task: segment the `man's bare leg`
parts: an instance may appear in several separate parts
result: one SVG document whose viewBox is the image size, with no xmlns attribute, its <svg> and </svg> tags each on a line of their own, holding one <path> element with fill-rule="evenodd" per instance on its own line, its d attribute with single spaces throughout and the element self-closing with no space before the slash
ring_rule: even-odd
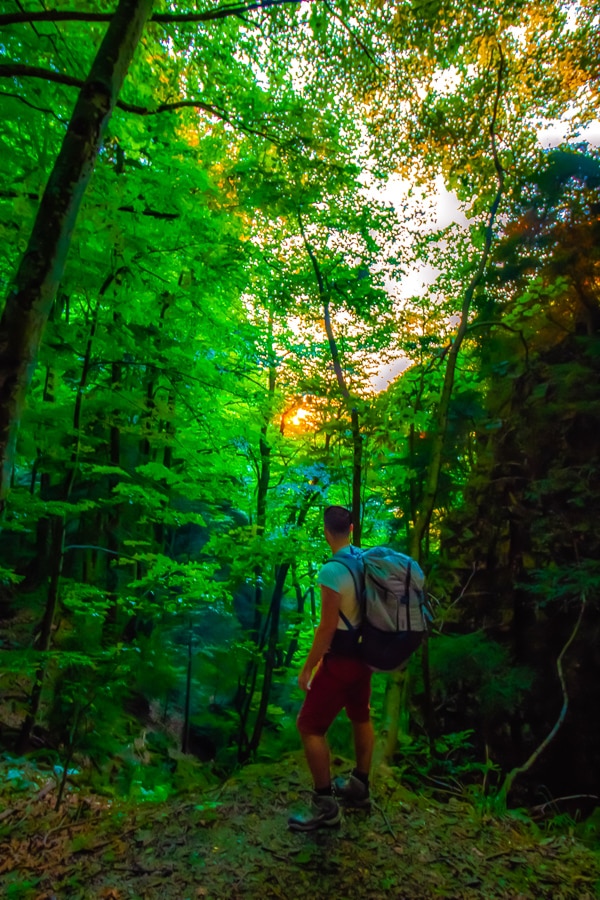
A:
<svg viewBox="0 0 600 900">
<path fill-rule="evenodd" d="M 375 740 L 374 730 L 372 722 L 370 721 L 362 723 L 352 722 L 354 738 L 356 766 L 356 770 L 368 777 L 371 766 Z"/>
<path fill-rule="evenodd" d="M 307 762 L 312 776 L 315 790 L 321 790 L 329 787 L 331 783 L 330 764 L 330 754 L 328 745 L 325 736 L 313 735 L 301 733 L 301 737 Z"/>
<path fill-rule="evenodd" d="M 341 819 L 341 812 L 338 804 L 332 793 L 332 788 L 330 776 L 330 757 L 328 745 L 324 736 L 308 734 L 300 732 L 305 754 L 312 776 L 315 790 L 308 815 L 292 815 L 288 820 L 288 826 L 292 831 L 307 832 L 323 827 L 329 828 L 339 826 Z"/>
</svg>

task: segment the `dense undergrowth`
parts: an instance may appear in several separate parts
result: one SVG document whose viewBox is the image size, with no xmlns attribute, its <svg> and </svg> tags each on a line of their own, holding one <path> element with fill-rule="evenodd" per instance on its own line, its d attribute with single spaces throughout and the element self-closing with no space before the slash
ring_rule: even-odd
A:
<svg viewBox="0 0 600 900">
<path fill-rule="evenodd" d="M 128 798 L 93 792 L 73 775 L 68 778 L 62 804 L 56 809 L 62 771 L 34 761 L 5 756 L 2 760 L 0 831 L 0 893 L 14 900 L 48 900 L 59 897 L 122 900 L 126 898 L 307 898 L 360 896 L 366 898 L 465 898 L 589 900 L 600 895 L 600 856 L 598 852 L 598 824 L 594 817 L 581 824 L 565 816 L 537 820 L 519 809 L 494 817 L 473 795 L 453 796 L 443 803 L 427 789 L 410 790 L 402 783 L 400 770 L 378 767 L 373 776 L 374 805 L 370 813 L 346 812 L 339 829 L 311 835 L 292 834 L 286 827 L 288 812 L 307 801 L 307 778 L 301 757 L 292 754 L 274 763 L 248 765 L 221 782 L 207 778 L 204 767 L 183 757 L 176 760 L 180 772 L 178 785 L 171 777 L 161 791 L 158 779 L 153 790 L 131 783 Z M 337 757 L 335 767 L 343 773 L 348 763 Z"/>
</svg>

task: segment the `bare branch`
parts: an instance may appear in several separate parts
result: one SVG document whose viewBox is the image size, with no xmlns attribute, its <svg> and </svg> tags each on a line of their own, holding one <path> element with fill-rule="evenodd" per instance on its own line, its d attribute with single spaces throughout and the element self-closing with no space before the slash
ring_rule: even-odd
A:
<svg viewBox="0 0 600 900">
<path fill-rule="evenodd" d="M 498 794 L 498 799 L 503 806 L 506 802 L 507 798 L 515 779 L 520 775 L 528 772 L 555 737 L 565 720 L 569 704 L 569 698 L 563 666 L 563 660 L 566 653 L 578 634 L 586 607 L 587 599 L 586 594 L 582 592 L 579 614 L 572 631 L 561 651 L 556 663 L 557 671 L 560 681 L 563 703 L 557 719 L 553 727 L 541 743 L 523 764 L 512 769 L 506 776 Z"/>
<path fill-rule="evenodd" d="M 587 794 L 575 794 L 556 798 L 554 798 L 532 808 L 533 812 L 538 812 L 544 813 L 548 807 L 554 807 L 556 809 L 559 803 L 576 799 L 590 799 L 598 802 L 600 799 L 599 795 Z"/>
</svg>

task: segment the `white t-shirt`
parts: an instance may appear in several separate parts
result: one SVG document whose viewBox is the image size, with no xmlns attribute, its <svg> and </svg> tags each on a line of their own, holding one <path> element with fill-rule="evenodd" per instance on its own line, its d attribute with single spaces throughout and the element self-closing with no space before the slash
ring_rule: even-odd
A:
<svg viewBox="0 0 600 900">
<path fill-rule="evenodd" d="M 344 564 L 336 563 L 336 559 L 345 556 L 352 557 L 359 554 L 350 544 L 348 546 L 342 548 L 328 561 L 322 566 L 317 578 L 319 584 L 329 588 L 340 594 L 340 610 L 348 620 L 352 626 L 357 626 L 361 619 L 358 600 L 356 596 L 355 585 L 352 575 Z M 340 630 L 348 631 L 347 626 L 340 617 L 337 627 Z"/>
</svg>

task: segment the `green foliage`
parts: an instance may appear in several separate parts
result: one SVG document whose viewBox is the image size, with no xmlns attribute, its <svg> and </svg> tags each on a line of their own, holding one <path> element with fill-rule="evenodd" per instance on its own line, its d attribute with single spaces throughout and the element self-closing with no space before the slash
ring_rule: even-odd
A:
<svg viewBox="0 0 600 900">
<path fill-rule="evenodd" d="M 507 648 L 490 639 L 482 632 L 475 632 L 471 634 L 450 636 L 440 635 L 430 642 L 430 659 L 435 693 L 442 697 L 468 696 L 470 704 L 475 703 L 483 719 L 514 713 L 532 682 L 533 673 L 522 667 L 514 666 Z"/>
<path fill-rule="evenodd" d="M 421 738 L 406 737 L 401 740 L 395 764 L 400 778 L 417 791 L 422 784 L 443 796 L 454 795 L 470 801 L 475 808 L 483 803 L 486 779 L 491 772 L 498 771 L 498 767 L 488 761 L 482 763 L 477 758 L 474 748 L 472 729 L 456 733 L 449 733 L 435 739 L 433 744 Z"/>
<path fill-rule="evenodd" d="M 570 827 L 578 839 L 597 852 L 600 848 L 600 812 L 597 807 L 583 822 L 575 823 L 569 823 Z"/>
<path fill-rule="evenodd" d="M 0 583 L 5 585 L 10 584 L 18 584 L 23 580 L 24 576 L 18 574 L 13 570 L 8 568 L 0 567 Z"/>
<path fill-rule="evenodd" d="M 319 602 L 315 576 L 327 550 L 321 538 L 321 506 L 348 502 L 352 492 L 350 404 L 360 418 L 365 542 L 410 545 L 442 434 L 435 498 L 422 549 L 431 589 L 444 609 L 440 624 L 470 633 L 431 641 L 431 661 L 439 718 L 457 715 L 452 737 L 438 738 L 437 757 L 467 756 L 467 733 L 481 716 L 484 730 L 522 706 L 532 675 L 511 654 L 519 634 L 492 641 L 481 628 L 511 626 L 523 592 L 528 612 L 573 615 L 583 593 L 596 605 L 600 580 L 594 514 L 598 498 L 594 435 L 597 431 L 597 158 L 570 148 L 543 153 L 536 143 L 536 125 L 568 110 L 575 127 L 595 115 L 587 60 L 596 45 L 591 11 L 577 8 L 566 29 L 562 6 L 487 1 L 474 8 L 439 2 L 397 10 L 376 4 L 284 4 L 207 22 L 154 23 L 146 29 L 103 143 L 72 239 L 71 252 L 44 336 L 19 438 L 12 490 L 2 524 L 0 673 L 16 697 L 0 714 L 13 731 L 31 719 L 59 749 L 64 773 L 73 754 L 103 763 L 148 724 L 170 735 L 161 763 L 128 759 L 120 773 L 122 795 L 158 799 L 179 789 L 171 769 L 187 725 L 210 735 L 223 770 L 260 751 L 270 758 L 295 745 L 296 668 L 310 647 Z M 104 25 L 62 20 L 9 26 L 2 40 L 7 66 L 27 64 L 49 70 L 46 78 L 7 76 L 0 150 L 0 278 L 6 286 L 21 256 L 77 90 L 52 78 L 51 73 L 85 74 L 99 46 Z M 472 301 L 446 416 L 440 414 L 447 367 L 468 284 L 479 265 L 499 165 L 506 173 L 499 244 Z M 470 220 L 436 231 L 425 182 L 441 173 L 465 204 Z M 383 363 L 411 363 L 392 388 L 375 397 L 371 381 Z M 410 193 L 392 205 L 377 194 L 387 172 L 406 174 Z M 501 568 L 500 586 L 455 603 L 471 576 L 476 584 L 488 561 L 492 579 Z M 339 388 L 323 318 L 332 319 L 349 398 Z M 432 282 L 412 298 L 402 278 L 426 263 Z M 331 736 L 336 747 L 348 746 L 348 727 L 341 722 Z M 194 4 L 172 3 L 172 12 L 189 12 Z M 496 159 L 489 138 L 493 128 L 499 140 Z M 375 696 L 383 720 L 384 687 Z"/>
<path fill-rule="evenodd" d="M 551 563 L 547 568 L 541 569 L 534 568 L 527 570 L 528 580 L 521 585 L 536 599 L 537 604 L 541 608 L 549 606 L 568 606 L 578 609 L 581 603 L 581 597 L 600 597 L 600 563 L 594 559 L 586 559 L 573 564 L 560 566 Z M 588 531 L 590 527 L 588 523 L 582 523 L 581 531 Z"/>
</svg>

